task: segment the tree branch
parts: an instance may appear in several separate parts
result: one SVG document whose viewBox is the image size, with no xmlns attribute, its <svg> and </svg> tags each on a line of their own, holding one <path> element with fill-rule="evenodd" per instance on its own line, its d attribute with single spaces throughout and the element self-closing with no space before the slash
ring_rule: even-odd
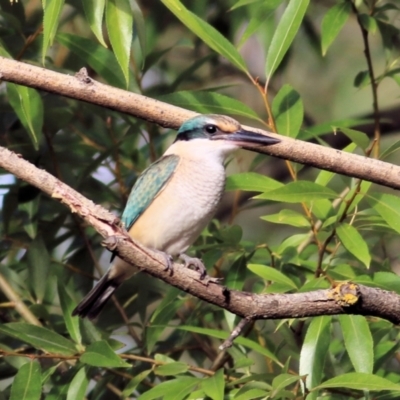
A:
<svg viewBox="0 0 400 400">
<path fill-rule="evenodd" d="M 196 113 L 143 96 L 99 83 L 91 79 L 82 70 L 75 76 L 66 75 L 6 58 L 0 57 L 0 79 L 54 93 L 105 107 L 132 115 L 158 124 L 162 126 L 177 129 L 186 119 L 193 117 Z M 400 167 L 395 165 L 306 142 L 292 139 L 287 137 L 279 136 L 281 143 L 271 146 L 257 147 L 257 151 L 263 153 L 326 170 L 372 182 L 395 189 L 400 189 Z M 274 136 L 272 133 L 249 127 L 244 127 Z"/>
<path fill-rule="evenodd" d="M 77 214 L 105 238 L 116 236 L 118 255 L 125 260 L 139 267 L 147 273 L 198 298 L 225 309 L 249 321 L 259 319 L 272 319 L 293 318 L 340 314 L 357 314 L 374 316 L 383 318 L 396 324 L 400 324 L 400 296 L 392 292 L 349 283 L 339 285 L 333 289 L 321 290 L 305 293 L 283 294 L 270 294 L 264 295 L 232 290 L 206 280 L 200 280 L 197 272 L 184 268 L 181 264 L 173 263 L 174 271 L 172 275 L 164 267 L 165 260 L 163 256 L 144 247 L 131 239 L 126 231 L 119 227 L 119 220 L 111 213 L 102 207 L 95 204 L 47 172 L 36 167 L 32 164 L 5 148 L 0 147 L 0 167 L 41 190 L 69 207 L 72 212 Z"/>
</svg>

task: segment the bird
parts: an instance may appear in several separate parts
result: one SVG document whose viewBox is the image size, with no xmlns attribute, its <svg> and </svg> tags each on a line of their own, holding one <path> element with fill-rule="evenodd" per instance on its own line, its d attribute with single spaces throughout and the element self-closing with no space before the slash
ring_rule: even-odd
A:
<svg viewBox="0 0 400 400">
<path fill-rule="evenodd" d="M 204 278 L 206 271 L 200 259 L 187 256 L 185 252 L 194 242 L 212 219 L 223 194 L 225 185 L 225 159 L 233 152 L 248 145 L 271 145 L 281 142 L 276 138 L 245 129 L 235 120 L 223 115 L 207 114 L 194 117 L 185 121 L 178 130 L 176 139 L 160 158 L 143 171 L 132 188 L 121 219 L 130 236 L 145 246 L 166 255 L 166 270 L 171 268 L 171 257 L 178 257 L 183 260 L 186 266 L 193 266 L 200 271 L 200 278 Z M 109 269 L 73 311 L 72 315 L 94 319 L 99 315 L 107 301 L 121 284 L 139 270 L 116 256 Z"/>
</svg>

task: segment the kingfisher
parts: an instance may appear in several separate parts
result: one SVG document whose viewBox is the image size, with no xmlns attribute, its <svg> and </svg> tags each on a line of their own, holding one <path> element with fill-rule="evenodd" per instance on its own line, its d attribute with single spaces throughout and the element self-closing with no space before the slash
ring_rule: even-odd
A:
<svg viewBox="0 0 400 400">
<path fill-rule="evenodd" d="M 281 142 L 276 138 L 244 129 L 237 121 L 227 116 L 209 114 L 196 116 L 184 122 L 179 129 L 175 140 L 162 157 L 145 169 L 133 186 L 121 219 L 130 236 L 145 246 L 162 253 L 166 256 L 166 270 L 171 268 L 171 257 L 179 257 L 187 267 L 192 266 L 200 272 L 200 278 L 204 278 L 207 272 L 200 259 L 187 256 L 185 252 L 195 241 L 213 217 L 224 191 L 226 177 L 224 164 L 226 157 L 238 149 L 250 144 L 271 145 Z M 115 256 L 109 269 L 73 311 L 72 314 L 92 319 L 98 316 L 108 299 L 123 282 L 138 272 L 138 268 Z"/>
</svg>

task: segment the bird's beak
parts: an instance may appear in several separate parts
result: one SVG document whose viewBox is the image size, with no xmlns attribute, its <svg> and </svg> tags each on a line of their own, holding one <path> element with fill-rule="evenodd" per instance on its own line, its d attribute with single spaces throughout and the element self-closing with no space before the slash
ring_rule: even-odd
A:
<svg viewBox="0 0 400 400">
<path fill-rule="evenodd" d="M 280 140 L 273 137 L 242 129 L 235 132 L 226 134 L 227 133 L 221 134 L 216 134 L 209 139 L 216 140 L 224 140 L 234 142 L 241 146 L 245 146 L 251 144 L 270 145 L 275 144 L 280 142 Z"/>
</svg>

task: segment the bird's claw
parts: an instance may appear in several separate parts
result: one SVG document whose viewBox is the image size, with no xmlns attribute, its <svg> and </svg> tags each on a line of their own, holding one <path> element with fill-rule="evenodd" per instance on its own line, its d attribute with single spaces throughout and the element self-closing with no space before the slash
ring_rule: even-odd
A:
<svg viewBox="0 0 400 400">
<path fill-rule="evenodd" d="M 170 255 L 165 253 L 164 252 L 165 256 L 166 265 L 164 270 L 166 271 L 170 271 L 171 275 L 173 274 L 173 257 Z"/>
<path fill-rule="evenodd" d="M 199 272 L 200 276 L 200 280 L 203 280 L 207 275 L 207 271 L 202 261 L 198 258 L 194 258 L 182 253 L 182 254 L 179 255 L 179 258 L 184 262 L 184 266 L 188 269 L 191 265 L 192 266 Z"/>
</svg>

